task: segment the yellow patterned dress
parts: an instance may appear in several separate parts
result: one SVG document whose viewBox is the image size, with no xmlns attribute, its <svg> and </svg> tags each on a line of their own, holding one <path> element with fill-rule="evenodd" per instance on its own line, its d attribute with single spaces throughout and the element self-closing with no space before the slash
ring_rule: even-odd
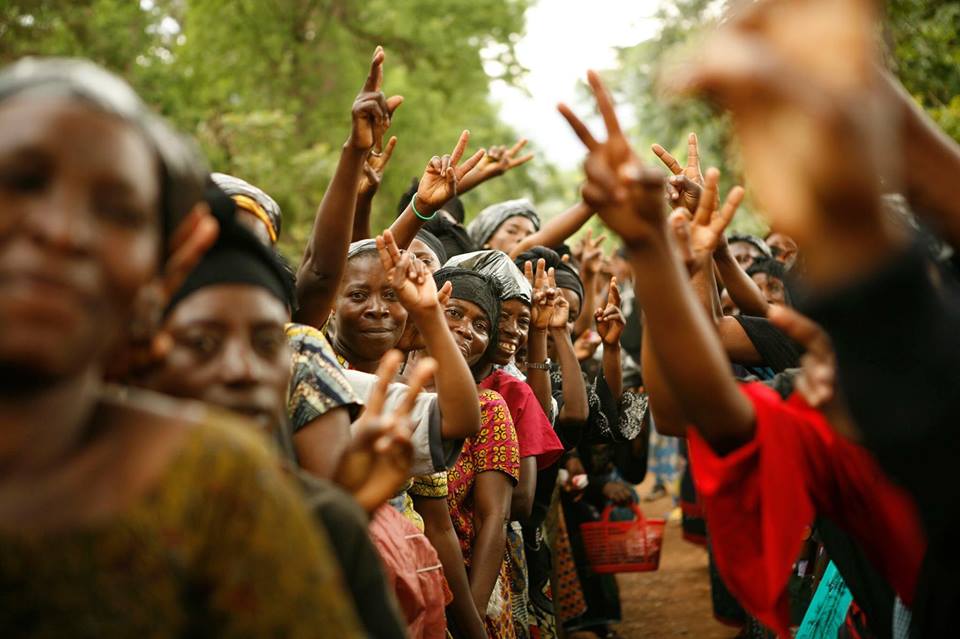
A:
<svg viewBox="0 0 960 639">
<path fill-rule="evenodd" d="M 296 489 L 278 468 L 278 459 L 268 451 L 262 438 L 236 422 L 211 420 L 190 429 L 159 480 L 130 507 L 100 525 L 52 533 L 0 532 L 0 626 L 3 636 L 127 638 L 182 637 L 357 637 L 364 636 L 325 534 L 311 520 Z"/>
</svg>

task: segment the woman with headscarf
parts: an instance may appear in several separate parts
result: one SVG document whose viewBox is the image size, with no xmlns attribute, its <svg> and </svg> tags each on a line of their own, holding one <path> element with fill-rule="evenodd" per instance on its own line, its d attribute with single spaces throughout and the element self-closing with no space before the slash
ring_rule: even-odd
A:
<svg viewBox="0 0 960 639">
<path fill-rule="evenodd" d="M 281 232 L 282 216 L 280 207 L 272 197 L 259 188 L 237 177 L 228 174 L 213 172 L 210 177 L 213 183 L 235 202 L 237 214 L 236 219 L 265 244 L 273 246 L 277 243 Z"/>
<path fill-rule="evenodd" d="M 218 238 L 170 300 L 164 316 L 164 332 L 172 337 L 172 348 L 144 380 L 144 386 L 175 397 L 198 400 L 248 416 L 278 442 L 284 468 L 295 476 L 322 534 L 330 540 L 354 606 L 361 611 L 364 628 L 372 637 L 397 638 L 407 636 L 391 591 L 387 589 L 380 560 L 367 533 L 369 521 L 363 509 L 334 483 L 310 476 L 300 470 L 293 449 L 288 417 L 288 387 L 291 379 L 290 352 L 284 335 L 293 301 L 293 277 L 272 251 L 247 231 L 236 215 L 221 219 Z M 369 455 L 376 444 L 391 445 L 392 434 L 384 433 L 381 443 L 368 438 L 344 456 L 349 464 L 360 458 L 378 460 L 371 465 L 384 494 L 390 495 L 389 476 L 397 483 L 404 480 L 407 468 L 391 463 L 397 455 Z M 371 489 L 372 481 L 359 489 Z"/>
<path fill-rule="evenodd" d="M 467 439 L 457 463 L 448 473 L 448 502 L 451 517 L 469 573 L 470 585 L 476 607 L 485 618 L 488 636 L 500 639 L 515 637 L 507 564 L 505 560 L 506 522 L 509 517 L 511 496 L 520 474 L 520 445 L 510 412 L 502 396 L 480 386 L 481 428 L 477 434 Z M 475 375 L 496 342 L 497 326 L 495 320 L 500 310 L 496 283 L 483 274 L 460 268 L 445 267 L 433 275 L 437 285 L 452 284 L 445 315 L 448 326 Z"/>
<path fill-rule="evenodd" d="M 201 197 L 203 172 L 176 134 L 154 117 L 125 83 L 87 61 L 27 59 L 0 73 L 0 228 L 5 229 L 0 251 L 0 362 L 6 462 L 0 484 L 0 523 L 3 539 L 0 578 L 7 585 L 0 627 L 46 636 L 228 635 L 233 634 L 312 636 L 320 626 L 339 636 L 362 636 L 361 626 L 347 597 L 327 540 L 318 535 L 297 493 L 258 437 L 197 405 L 189 406 L 145 392 L 104 387 L 99 380 L 112 346 L 122 337 L 138 294 L 157 274 L 173 229 Z"/>
<path fill-rule="evenodd" d="M 492 205 L 482 210 L 467 226 L 467 230 L 474 244 L 479 248 L 499 250 L 509 254 L 517 244 L 540 229 L 540 220 L 531 202 L 526 199 L 515 199 Z"/>
</svg>

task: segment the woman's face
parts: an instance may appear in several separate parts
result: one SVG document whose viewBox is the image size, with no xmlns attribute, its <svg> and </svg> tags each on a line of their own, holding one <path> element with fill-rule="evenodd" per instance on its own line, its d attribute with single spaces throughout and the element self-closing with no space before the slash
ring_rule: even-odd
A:
<svg viewBox="0 0 960 639">
<path fill-rule="evenodd" d="M 425 264 L 430 272 L 434 273 L 439 270 L 442 266 L 438 257 L 434 251 L 425 243 L 418 239 L 414 239 L 409 246 L 409 250 L 413 252 L 416 257 Z"/>
<path fill-rule="evenodd" d="M 334 343 L 342 354 L 368 361 L 376 361 L 397 344 L 405 326 L 407 314 L 389 283 L 376 253 L 368 253 L 348 260 L 343 279 L 334 308 Z"/>
<path fill-rule="evenodd" d="M 478 363 L 486 351 L 489 344 L 491 329 L 490 321 L 486 313 L 475 303 L 461 299 L 451 298 L 446 306 L 445 313 L 447 324 L 457 344 L 470 367 Z"/>
<path fill-rule="evenodd" d="M 534 224 L 529 218 L 522 216 L 515 216 L 509 218 L 502 223 L 488 240 L 484 247 L 502 251 L 509 254 L 512 249 L 522 240 L 536 232 Z"/>
<path fill-rule="evenodd" d="M 751 242 L 739 241 L 728 244 L 731 254 L 739 264 L 743 270 L 747 270 L 757 259 L 763 257 L 763 253 L 755 246 Z"/>
<path fill-rule="evenodd" d="M 174 345 L 162 365 L 150 379 L 149 386 L 155 390 L 174 396 L 199 400 L 250 416 L 269 429 L 278 428 L 285 416 L 291 357 L 284 330 L 289 314 L 284 304 L 262 287 L 246 284 L 224 284 L 205 287 L 189 295 L 174 308 L 165 321 L 165 328 L 173 338 Z"/>
<path fill-rule="evenodd" d="M 512 299 L 501 302 L 501 312 L 498 327 L 498 343 L 492 355 L 492 359 L 495 364 L 502 365 L 508 364 L 518 351 L 526 345 L 531 319 L 530 307 L 522 301 L 517 299 Z"/>
<path fill-rule="evenodd" d="M 154 152 L 134 126 L 75 100 L 20 96 L 0 102 L 0 377 L 18 385 L 48 383 L 81 372 L 114 344 L 129 321 L 133 300 L 140 289 L 158 272 L 161 240 L 159 167 Z"/>
<path fill-rule="evenodd" d="M 770 304 L 777 304 L 786 305 L 786 291 L 783 283 L 780 279 L 761 272 L 756 272 L 751 277 L 761 290 L 766 300 Z"/>
</svg>

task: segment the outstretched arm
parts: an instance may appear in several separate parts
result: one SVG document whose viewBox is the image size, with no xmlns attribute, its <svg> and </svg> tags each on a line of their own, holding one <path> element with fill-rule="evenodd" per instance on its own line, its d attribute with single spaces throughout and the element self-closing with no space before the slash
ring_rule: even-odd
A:
<svg viewBox="0 0 960 639">
<path fill-rule="evenodd" d="M 426 220 L 431 218 L 447 201 L 458 194 L 458 184 L 470 170 L 477 165 L 484 156 L 485 152 L 482 148 L 460 165 L 470 136 L 469 131 L 464 129 L 451 155 L 433 156 L 427 165 L 424 173 L 419 182 L 418 190 L 405 210 L 393 223 L 390 228 L 399 248 L 406 249 L 412 241 Z"/>
<path fill-rule="evenodd" d="M 589 219 L 593 213 L 591 209 L 585 202 L 581 201 L 548 221 L 544 224 L 540 230 L 525 238 L 511 250 L 510 257 L 513 259 L 533 247 L 538 246 L 552 247 L 559 246 L 580 229 Z"/>
<path fill-rule="evenodd" d="M 417 326 L 429 355 L 436 360 L 443 373 L 437 376 L 435 382 L 438 403 L 442 417 L 441 433 L 445 440 L 464 439 L 477 433 L 480 427 L 480 413 L 477 401 L 465 401 L 465 398 L 476 397 L 476 385 L 470 370 L 447 325 L 438 297 L 438 292 L 432 276 L 423 264 L 409 252 L 401 253 L 389 230 L 377 238 L 377 246 L 382 264 L 399 299 Z"/>
<path fill-rule="evenodd" d="M 349 138 L 343 147 L 337 167 L 316 214 L 314 225 L 298 270 L 296 288 L 298 304 L 297 321 L 321 328 L 328 319 L 345 264 L 347 249 L 353 235 L 353 217 L 362 169 L 367 155 L 381 137 L 388 126 L 393 113 L 404 100 L 399 95 L 386 99 L 382 91 L 384 53 L 381 47 L 376 48 L 368 77 L 354 103 L 352 111 L 353 124 Z"/>
<path fill-rule="evenodd" d="M 386 166 L 390 159 L 397 142 L 396 136 L 392 136 L 382 153 L 370 152 L 367 157 L 358 188 L 357 201 L 354 215 L 352 241 L 357 241 L 370 238 L 371 234 L 370 220 L 373 200 L 380 186 Z"/>
<path fill-rule="evenodd" d="M 624 238 L 636 276 L 635 290 L 646 317 L 645 332 L 649 334 L 664 380 L 684 409 L 685 414 L 698 428 L 709 443 L 719 450 L 729 450 L 753 436 L 754 412 L 751 404 L 740 392 L 729 370 L 729 363 L 714 329 L 689 285 L 687 272 L 675 255 L 664 215 L 664 178 L 661 173 L 643 167 L 623 136 L 610 97 L 597 74 L 591 71 L 588 77 L 608 131 L 608 141 L 598 143 L 580 120 L 565 107 L 561 110 L 590 152 L 585 165 L 588 184 L 585 189 L 606 224 Z"/>
<path fill-rule="evenodd" d="M 470 171 L 463 176 L 458 190 L 460 194 L 466 193 L 484 182 L 499 176 L 533 159 L 534 153 L 529 153 L 520 157 L 516 157 L 527 143 L 527 139 L 522 138 L 509 149 L 504 146 L 495 146 L 490 148 L 486 157 Z"/>
</svg>

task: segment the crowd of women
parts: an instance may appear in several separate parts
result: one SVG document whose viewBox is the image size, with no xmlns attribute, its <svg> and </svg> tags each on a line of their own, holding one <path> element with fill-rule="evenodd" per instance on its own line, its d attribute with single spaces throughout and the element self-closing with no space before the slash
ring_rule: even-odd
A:
<svg viewBox="0 0 960 639">
<path fill-rule="evenodd" d="M 949 541 L 960 514 L 949 470 L 958 462 L 958 297 L 952 247 L 960 241 L 960 210 L 951 179 L 960 173 L 960 147 L 935 127 L 880 64 L 871 3 L 864 0 L 772 0 L 739 6 L 688 60 L 669 67 L 662 84 L 672 95 L 704 94 L 730 113 L 752 202 L 771 223 L 768 238 L 724 234 L 746 193 L 739 185 L 721 195 L 717 168 L 702 171 L 694 133 L 683 165 L 660 145 L 641 153 L 624 137 L 609 93 L 593 71 L 587 76 L 607 133 L 601 142 L 565 104 L 558 107 L 587 150 L 581 201 L 543 224 L 528 198 L 494 203 L 468 218 L 458 196 L 531 160 L 523 143 L 468 153 L 465 130 L 449 154 L 433 156 L 398 204 L 396 220 L 378 235 L 370 231 L 370 210 L 397 139 L 385 139 L 403 98 L 383 94 L 385 52 L 378 47 L 351 113 L 351 127 L 296 269 L 276 252 L 283 217 L 268 185 L 208 170 L 191 142 L 154 115 L 125 82 L 86 60 L 24 59 L 0 72 L 0 622 L 4 636 L 530 637 L 612 637 L 622 612 L 615 579 L 591 567 L 580 525 L 606 517 L 633 519 L 649 456 L 657 490 L 681 484 L 685 536 L 709 547 L 715 615 L 742 628 L 740 636 L 953 637 L 960 576 Z M 569 239 L 596 215 L 622 242 L 608 258 L 593 235 Z M 824 600 L 845 593 L 831 621 Z"/>
</svg>

